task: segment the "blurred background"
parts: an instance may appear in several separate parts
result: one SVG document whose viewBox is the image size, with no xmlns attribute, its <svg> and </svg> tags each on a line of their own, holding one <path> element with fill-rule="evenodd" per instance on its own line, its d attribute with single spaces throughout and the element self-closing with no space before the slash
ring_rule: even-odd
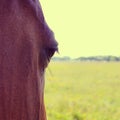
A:
<svg viewBox="0 0 120 120">
<path fill-rule="evenodd" d="M 119 16 L 120 10 L 120 1 L 118 0 L 66 0 L 62 0 L 58 1 L 54 0 L 41 0 L 42 5 L 47 23 L 48 23 L 55 33 L 56 38 L 59 43 L 60 55 L 63 56 L 69 56 L 73 58 L 76 58 L 82 56 L 104 55 L 115 55 L 119 56 L 120 54 L 119 46 L 120 34 L 120 14 Z"/>
<path fill-rule="evenodd" d="M 119 47 L 120 35 L 120 0 L 83 0 L 59 0 L 61 1 L 53 0 L 41 0 L 41 2 L 45 17 L 48 24 L 55 34 L 56 39 L 59 44 L 59 50 L 60 54 L 55 54 L 46 72 L 46 77 L 45 98 L 47 114 L 49 120 L 120 120 L 120 71 L 120 51 Z"/>
</svg>

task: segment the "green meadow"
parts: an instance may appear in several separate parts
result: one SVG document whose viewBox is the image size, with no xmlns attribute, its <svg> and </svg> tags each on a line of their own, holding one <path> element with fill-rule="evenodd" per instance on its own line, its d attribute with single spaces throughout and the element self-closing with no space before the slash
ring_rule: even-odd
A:
<svg viewBox="0 0 120 120">
<path fill-rule="evenodd" d="M 48 67 L 46 71 L 46 75 L 45 94 L 45 101 L 48 120 L 120 120 L 120 62 L 51 62 Z"/>
</svg>

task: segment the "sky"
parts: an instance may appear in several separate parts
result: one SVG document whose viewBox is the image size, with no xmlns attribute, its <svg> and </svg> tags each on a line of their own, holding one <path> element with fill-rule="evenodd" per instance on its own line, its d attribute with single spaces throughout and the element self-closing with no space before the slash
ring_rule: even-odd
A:
<svg viewBox="0 0 120 120">
<path fill-rule="evenodd" d="M 68 56 L 72 58 L 75 58 L 83 56 L 88 56 L 107 55 L 111 55 L 120 56 L 120 4 L 120 0 L 40 0 L 44 14 L 46 20 L 51 29 L 54 31 L 56 40 L 58 41 L 59 45 L 59 50 L 60 54 L 55 54 L 55 56 L 63 57 L 64 56 Z"/>
</svg>

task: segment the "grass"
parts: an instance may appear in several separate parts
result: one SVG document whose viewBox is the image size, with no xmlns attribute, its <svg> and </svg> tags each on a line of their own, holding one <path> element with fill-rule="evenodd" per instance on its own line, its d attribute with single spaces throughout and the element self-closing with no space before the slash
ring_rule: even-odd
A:
<svg viewBox="0 0 120 120">
<path fill-rule="evenodd" d="M 120 120 L 120 63 L 114 62 L 107 63 L 101 62 L 51 62 L 47 70 L 46 71 L 46 76 L 45 97 L 45 101 L 48 119 L 49 120 Z"/>
</svg>

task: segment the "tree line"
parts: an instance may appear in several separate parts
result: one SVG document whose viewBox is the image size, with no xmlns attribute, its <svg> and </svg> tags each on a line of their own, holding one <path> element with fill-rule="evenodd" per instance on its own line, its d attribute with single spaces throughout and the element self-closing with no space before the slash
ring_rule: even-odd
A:
<svg viewBox="0 0 120 120">
<path fill-rule="evenodd" d="M 119 57 L 117 56 L 93 56 L 85 57 L 81 57 L 73 59 L 69 58 L 71 57 L 66 56 L 64 57 L 53 57 L 52 60 L 55 61 L 94 61 L 103 62 L 101 61 L 108 62 L 112 61 L 115 62 L 113 61 L 119 62 L 120 60 L 120 55 Z"/>
</svg>

